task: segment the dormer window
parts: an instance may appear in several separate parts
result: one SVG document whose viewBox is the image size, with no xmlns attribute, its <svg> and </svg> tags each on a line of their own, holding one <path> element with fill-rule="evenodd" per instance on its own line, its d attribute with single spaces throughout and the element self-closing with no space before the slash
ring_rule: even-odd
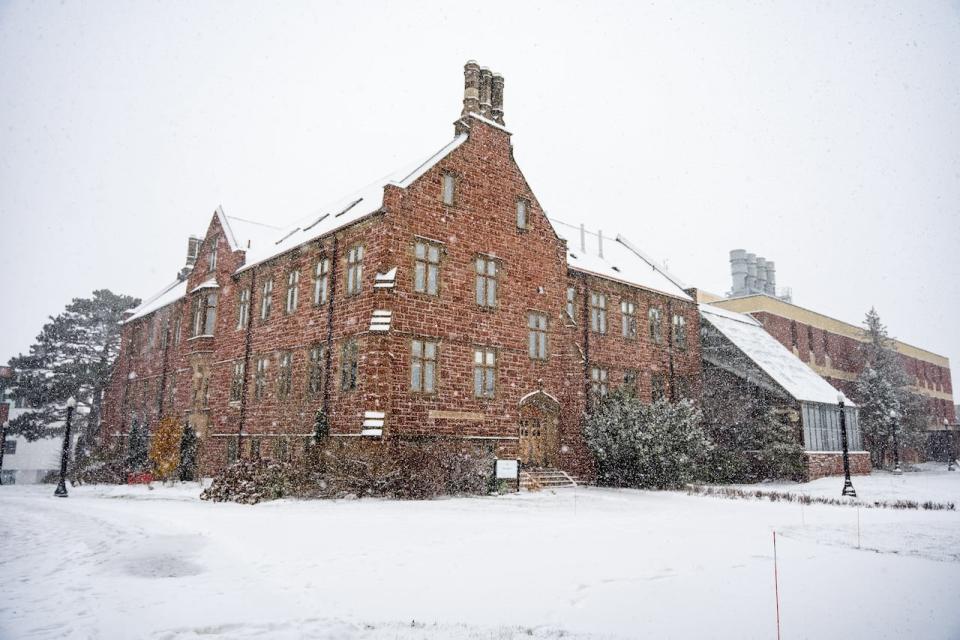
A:
<svg viewBox="0 0 960 640">
<path fill-rule="evenodd" d="M 442 200 L 445 205 L 454 205 L 455 185 L 455 177 L 453 173 L 447 172 L 442 174 Z"/>
<path fill-rule="evenodd" d="M 518 199 L 516 205 L 516 224 L 519 229 L 525 229 L 529 228 L 528 213 L 528 202 L 524 199 Z"/>
</svg>

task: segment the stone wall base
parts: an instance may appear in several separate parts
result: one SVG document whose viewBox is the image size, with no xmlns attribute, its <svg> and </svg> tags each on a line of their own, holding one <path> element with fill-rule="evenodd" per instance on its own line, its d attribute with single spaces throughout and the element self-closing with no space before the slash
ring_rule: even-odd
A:
<svg viewBox="0 0 960 640">
<path fill-rule="evenodd" d="M 814 480 L 822 477 L 839 475 L 843 475 L 843 460 L 841 452 L 805 452 L 806 462 L 807 480 Z M 849 458 L 851 475 L 862 475 L 869 474 L 872 470 L 869 452 L 849 452 Z"/>
</svg>

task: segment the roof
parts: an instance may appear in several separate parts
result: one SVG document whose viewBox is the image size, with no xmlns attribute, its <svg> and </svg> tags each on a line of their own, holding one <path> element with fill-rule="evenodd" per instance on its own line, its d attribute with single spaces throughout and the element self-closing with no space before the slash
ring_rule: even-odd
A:
<svg viewBox="0 0 960 640">
<path fill-rule="evenodd" d="M 840 335 L 860 341 L 867 341 L 863 327 L 846 322 L 773 296 L 760 293 L 722 299 L 710 304 L 745 313 L 764 312 L 800 322 Z M 894 338 L 896 350 L 905 355 L 949 369 L 949 358 Z"/>
<path fill-rule="evenodd" d="M 597 233 L 584 231 L 583 236 L 586 250 L 581 249 L 581 243 L 579 239 L 580 228 L 552 218 L 550 220 L 559 236 L 568 241 L 567 262 L 569 268 L 630 285 L 654 291 L 689 301 L 693 300 L 684 290 L 683 284 L 663 267 L 649 258 L 622 236 L 618 235 L 614 238 L 602 237 Z M 601 245 L 603 257 L 599 256 Z"/>
<path fill-rule="evenodd" d="M 246 263 L 238 269 L 238 273 L 269 260 L 290 250 L 379 212 L 383 205 L 384 188 L 390 184 L 405 188 L 465 142 L 468 136 L 464 133 L 457 136 L 437 152 L 422 160 L 374 181 L 358 191 L 329 203 L 275 235 L 272 241 L 253 246 L 247 255 Z"/>
<path fill-rule="evenodd" d="M 126 323 L 141 318 L 178 300 L 184 297 L 187 292 L 187 280 L 177 280 L 162 289 L 156 294 L 145 301 L 139 306 L 131 310 L 132 315 L 122 322 Z"/>
<path fill-rule="evenodd" d="M 709 305 L 700 304 L 700 315 L 796 400 L 826 404 L 835 404 L 842 393 L 831 385 L 766 331 L 760 323 L 749 316 Z M 844 396 L 847 406 L 855 406 L 853 402 Z"/>
<path fill-rule="evenodd" d="M 254 247 L 264 246 L 276 240 L 277 234 L 281 231 L 280 227 L 222 214 L 222 208 L 218 208 L 219 218 L 232 251 L 247 251 Z"/>
</svg>

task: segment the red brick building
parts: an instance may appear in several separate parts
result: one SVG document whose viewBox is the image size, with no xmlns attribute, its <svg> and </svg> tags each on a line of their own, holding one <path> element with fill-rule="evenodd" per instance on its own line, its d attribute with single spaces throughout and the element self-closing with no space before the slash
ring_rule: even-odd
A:
<svg viewBox="0 0 960 640">
<path fill-rule="evenodd" d="M 768 332 L 832 385 L 850 395 L 855 396 L 855 382 L 863 367 L 859 346 L 866 340 L 863 328 L 796 305 L 786 300 L 767 294 L 754 294 L 722 299 L 701 294 L 701 300 L 722 308 L 748 314 L 760 322 Z M 947 433 L 948 425 L 955 429 L 956 419 L 949 362 L 947 358 L 896 339 L 894 345 L 912 382 L 911 390 L 925 400 L 928 409 L 927 418 L 931 449 L 925 454 L 939 460 L 945 454 L 938 451 L 949 442 L 940 435 Z"/>
<path fill-rule="evenodd" d="M 630 384 L 645 398 L 699 396 L 701 375 L 698 306 L 683 288 L 624 239 L 604 237 L 548 219 L 513 157 L 511 137 L 503 122 L 503 79 L 470 61 L 465 68 L 464 106 L 451 141 L 425 160 L 322 209 L 282 231 L 233 219 L 217 209 L 202 240 L 191 240 L 188 266 L 171 285 L 135 310 L 123 326 L 121 352 L 107 396 L 103 432 L 121 447 L 134 422 L 152 427 L 168 415 L 194 427 L 201 440 L 201 469 L 207 474 L 238 456 L 290 457 L 312 436 L 318 410 L 328 415 L 331 436 L 375 438 L 437 436 L 471 440 L 533 467 L 550 467 L 590 476 L 591 464 L 580 435 L 580 423 L 591 394 L 601 394 L 614 385 Z"/>
</svg>

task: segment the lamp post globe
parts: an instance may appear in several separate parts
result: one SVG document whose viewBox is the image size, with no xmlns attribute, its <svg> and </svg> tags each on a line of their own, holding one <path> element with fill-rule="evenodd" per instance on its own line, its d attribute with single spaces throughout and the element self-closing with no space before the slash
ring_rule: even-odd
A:
<svg viewBox="0 0 960 640">
<path fill-rule="evenodd" d="M 61 458 L 60 473 L 59 482 L 54 494 L 57 497 L 68 497 L 66 485 L 66 475 L 69 456 L 71 428 L 72 416 L 76 406 L 76 400 L 72 395 L 66 402 L 67 412 L 65 430 Z"/>
</svg>

